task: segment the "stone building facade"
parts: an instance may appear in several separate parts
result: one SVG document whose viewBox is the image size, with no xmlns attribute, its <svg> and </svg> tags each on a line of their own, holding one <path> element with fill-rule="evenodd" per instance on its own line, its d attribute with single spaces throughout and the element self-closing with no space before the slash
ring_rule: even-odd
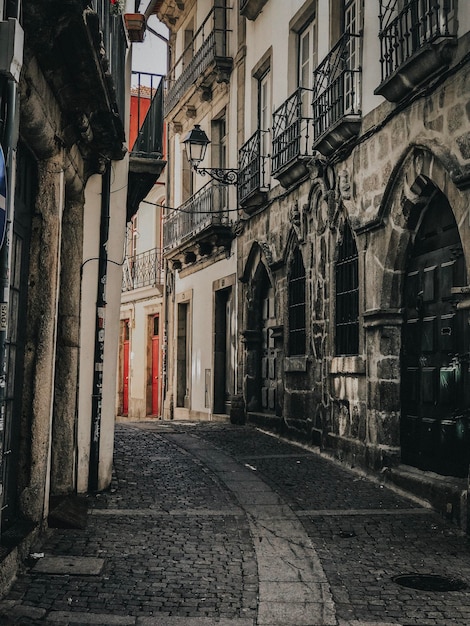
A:
<svg viewBox="0 0 470 626">
<path fill-rule="evenodd" d="M 233 69 L 224 75 L 227 146 L 238 148 L 237 214 L 231 227 L 236 245 L 236 351 L 235 390 L 229 407 L 232 422 L 247 421 L 325 450 L 344 461 L 376 472 L 430 500 L 439 509 L 465 526 L 467 482 L 470 457 L 469 418 L 469 216 L 469 94 L 470 10 L 465 3 L 406 0 L 294 0 L 241 0 L 230 6 L 220 0 L 211 4 L 212 9 L 229 9 Z M 214 95 L 221 92 L 220 82 L 208 98 L 203 74 L 190 83 L 191 101 L 172 92 L 169 124 L 177 134 L 217 116 Z M 191 12 L 201 16 L 209 11 L 208 3 L 164 1 L 158 14 L 176 33 L 192 32 L 186 21 Z M 170 253 L 170 288 L 210 262 L 187 245 Z M 173 164 L 169 153 L 169 177 L 184 187 L 185 177 L 174 176 L 181 164 L 180 155 Z M 201 284 L 194 282 L 185 295 L 196 299 Z M 184 53 L 183 40 L 173 39 L 169 44 Z M 204 344 L 214 352 L 217 335 L 212 324 L 213 340 Z M 168 367 L 179 368 L 176 347 Z M 169 411 L 167 417 L 182 417 Z"/>
<path fill-rule="evenodd" d="M 0 142 L 5 159 L 6 193 L 0 193 L 0 213 L 6 217 L 0 255 L 1 274 L 0 373 L 0 590 L 6 592 L 20 561 L 28 555 L 33 541 L 49 525 L 78 523 L 77 494 L 104 489 L 110 484 L 112 472 L 120 301 L 126 216 L 134 212 L 128 197 L 128 187 L 134 187 L 126 141 L 129 123 L 130 44 L 122 13 L 113 14 L 112 4 L 105 0 L 59 2 L 44 0 L 37 2 L 0 2 Z"/>
<path fill-rule="evenodd" d="M 466 481 L 470 459 L 469 418 L 469 211 L 469 13 L 466 5 L 453 3 L 371 2 L 296 3 L 296 12 L 273 1 L 240 3 L 240 11 L 246 18 L 245 139 L 258 130 L 269 133 L 270 145 L 263 155 L 260 140 L 257 165 L 264 180 L 246 191 L 250 173 L 243 156 L 250 137 L 240 150 L 240 219 L 237 225 L 240 343 L 238 388 L 249 421 L 327 451 L 350 464 L 383 472 L 389 479 L 431 500 L 435 506 L 466 525 Z M 312 82 L 306 83 L 301 71 L 303 35 L 309 27 L 314 43 L 310 51 Z M 268 80 L 273 114 L 267 127 L 262 127 L 260 80 Z M 291 101 L 296 88 L 300 90 L 295 111 Z M 396 33 L 409 29 L 406 42 Z M 290 83 L 297 64 L 297 85 Z"/>
</svg>

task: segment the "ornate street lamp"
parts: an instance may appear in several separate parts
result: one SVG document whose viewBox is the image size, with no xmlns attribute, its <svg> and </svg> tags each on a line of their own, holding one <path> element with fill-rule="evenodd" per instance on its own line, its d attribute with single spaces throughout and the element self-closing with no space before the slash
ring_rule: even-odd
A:
<svg viewBox="0 0 470 626">
<path fill-rule="evenodd" d="M 203 129 L 201 129 L 200 125 L 196 124 L 183 141 L 185 147 L 188 160 L 195 172 L 204 175 L 208 175 L 216 181 L 226 185 L 238 184 L 238 170 L 229 168 L 200 168 L 199 165 L 204 159 L 208 145 L 210 141 Z"/>
</svg>

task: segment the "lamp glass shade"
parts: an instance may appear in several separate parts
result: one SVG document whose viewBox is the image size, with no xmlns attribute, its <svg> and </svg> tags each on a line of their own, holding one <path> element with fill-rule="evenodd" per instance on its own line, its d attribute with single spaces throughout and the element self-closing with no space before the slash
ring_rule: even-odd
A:
<svg viewBox="0 0 470 626">
<path fill-rule="evenodd" d="M 195 125 L 193 129 L 191 130 L 183 141 L 186 149 L 187 158 L 192 165 L 197 167 L 204 159 L 206 153 L 207 147 L 210 142 L 205 132 L 201 129 L 199 125 Z"/>
</svg>

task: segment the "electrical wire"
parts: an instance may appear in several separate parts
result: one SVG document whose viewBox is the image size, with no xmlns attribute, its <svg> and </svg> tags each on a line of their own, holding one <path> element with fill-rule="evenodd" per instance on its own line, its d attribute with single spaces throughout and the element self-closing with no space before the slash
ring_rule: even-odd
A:
<svg viewBox="0 0 470 626">
<path fill-rule="evenodd" d="M 217 214 L 238 213 L 243 209 L 224 209 L 220 210 L 200 211 L 189 210 L 179 208 L 171 207 L 164 204 L 152 202 L 147 200 L 143 200 L 142 203 L 151 204 L 149 205 L 155 206 L 171 211 L 183 213 L 188 214 L 194 214 L 198 215 L 207 214 Z"/>
</svg>

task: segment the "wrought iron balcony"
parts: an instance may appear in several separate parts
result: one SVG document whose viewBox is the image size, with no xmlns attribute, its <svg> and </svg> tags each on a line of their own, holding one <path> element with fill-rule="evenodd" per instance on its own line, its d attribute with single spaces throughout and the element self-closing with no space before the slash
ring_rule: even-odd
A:
<svg viewBox="0 0 470 626">
<path fill-rule="evenodd" d="M 265 200 L 267 192 L 266 179 L 267 149 L 262 148 L 269 131 L 257 130 L 252 136 L 239 150 L 239 167 L 238 190 L 238 198 L 241 205 L 246 210 L 252 207 L 258 206 Z"/>
<path fill-rule="evenodd" d="M 230 216 L 228 209 L 228 186 L 211 180 L 176 210 L 165 218 L 163 228 L 164 253 L 168 258 L 177 259 L 181 265 L 184 260 L 194 262 L 198 254 L 203 255 L 209 254 L 214 247 L 227 246 L 234 236 L 232 232 Z"/>
<path fill-rule="evenodd" d="M 214 6 L 197 31 L 191 41 L 169 71 L 167 78 L 167 92 L 165 100 L 165 115 L 166 117 L 181 100 L 188 89 L 196 83 L 206 93 L 214 82 L 228 82 L 234 60 L 228 56 L 228 9 L 222 0 L 214 0 Z"/>
<path fill-rule="evenodd" d="M 380 10 L 380 32 L 382 81 L 375 93 L 382 95 L 390 101 L 398 101 L 415 87 L 449 65 L 452 57 L 452 50 L 456 43 L 456 13 L 455 0 L 410 0 L 403 2 L 396 0 L 382 0 Z"/>
<path fill-rule="evenodd" d="M 308 171 L 305 163 L 306 157 L 312 156 L 313 122 L 311 104 L 312 90 L 299 87 L 273 114 L 272 168 L 272 175 L 286 188 L 306 175 Z"/>
<path fill-rule="evenodd" d="M 325 156 L 331 155 L 348 140 L 357 135 L 360 129 L 361 120 L 360 101 L 360 80 L 361 76 L 360 63 L 360 35 L 345 33 L 322 62 L 314 71 L 313 103 L 314 135 L 313 147 Z"/>
<path fill-rule="evenodd" d="M 127 199 L 127 219 L 129 220 L 137 211 L 140 203 L 150 191 L 160 175 L 166 163 L 162 158 L 163 150 L 163 83 L 162 76 L 141 72 L 132 72 L 132 78 L 138 84 L 131 89 L 131 141 L 134 135 L 135 140 L 130 153 L 129 170 L 129 179 Z"/>
<path fill-rule="evenodd" d="M 163 256 L 161 248 L 155 248 L 133 256 L 126 257 L 123 269 L 122 292 L 125 292 L 147 286 L 154 287 L 163 284 Z"/>
<path fill-rule="evenodd" d="M 240 5 L 240 14 L 247 18 L 251 20 L 255 20 L 262 10 L 264 6 L 267 2 L 267 0 L 241 0 Z"/>
</svg>

